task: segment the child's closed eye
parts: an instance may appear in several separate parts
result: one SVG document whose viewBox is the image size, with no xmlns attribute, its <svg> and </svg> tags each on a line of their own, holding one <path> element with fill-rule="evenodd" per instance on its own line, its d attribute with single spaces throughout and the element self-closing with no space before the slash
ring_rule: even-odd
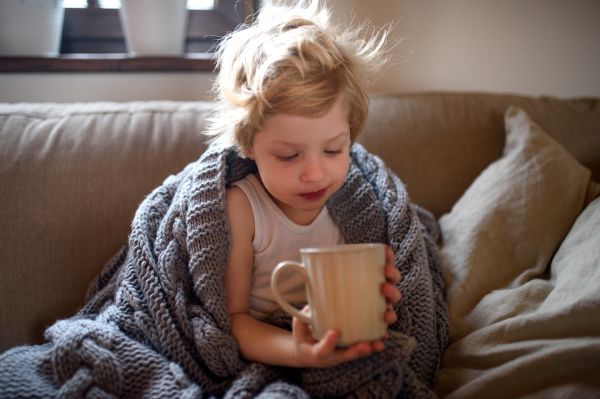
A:
<svg viewBox="0 0 600 399">
<path fill-rule="evenodd" d="M 326 150 L 325 153 L 329 155 L 336 155 L 341 154 L 343 153 L 343 149 L 340 149 L 336 150 Z"/>
<path fill-rule="evenodd" d="M 277 156 L 278 159 L 282 161 L 291 161 L 295 159 L 298 155 L 299 154 L 292 154 L 294 155 L 281 156 Z"/>
</svg>

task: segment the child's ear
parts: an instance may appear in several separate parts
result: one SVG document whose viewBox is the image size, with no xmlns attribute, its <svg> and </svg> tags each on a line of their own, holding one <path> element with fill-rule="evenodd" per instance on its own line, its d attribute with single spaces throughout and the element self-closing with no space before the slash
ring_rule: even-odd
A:
<svg viewBox="0 0 600 399">
<path fill-rule="evenodd" d="M 253 152 L 251 147 L 250 147 L 246 150 L 246 154 L 247 158 L 252 159 L 250 160 L 255 160 L 254 157 Z"/>
</svg>

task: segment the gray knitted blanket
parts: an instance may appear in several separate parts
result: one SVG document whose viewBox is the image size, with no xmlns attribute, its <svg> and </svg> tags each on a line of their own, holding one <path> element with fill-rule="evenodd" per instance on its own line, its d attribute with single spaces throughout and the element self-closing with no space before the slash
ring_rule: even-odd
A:
<svg viewBox="0 0 600 399">
<path fill-rule="evenodd" d="M 209 148 L 198 161 L 189 165 L 179 175 L 170 177 L 144 200 L 134 218 L 128 245 L 109 262 L 90 288 L 84 307 L 75 317 L 56 323 L 46 331 L 47 344 L 14 348 L 0 356 L 0 397 L 114 398 L 119 397 L 202 398 L 206 397 L 249 398 L 414 397 L 433 397 L 432 386 L 448 334 L 448 313 L 443 297 L 444 284 L 440 259 L 435 243 L 440 232 L 432 215 L 410 203 L 402 183 L 380 160 L 356 143 L 351 152 L 351 165 L 345 184 L 326 204 L 348 243 L 380 242 L 389 244 L 395 253 L 395 266 L 403 273 L 399 288 L 403 297 L 395 307 L 399 320 L 388 328 L 390 337 L 383 352 L 327 369 L 292 369 L 247 362 L 240 356 L 236 342 L 231 336 L 222 280 L 227 262 L 230 240 L 224 192 L 229 184 L 256 170 L 253 162 L 239 158 L 231 151 Z M 267 322 L 290 330 L 290 316 L 277 310 Z"/>
</svg>

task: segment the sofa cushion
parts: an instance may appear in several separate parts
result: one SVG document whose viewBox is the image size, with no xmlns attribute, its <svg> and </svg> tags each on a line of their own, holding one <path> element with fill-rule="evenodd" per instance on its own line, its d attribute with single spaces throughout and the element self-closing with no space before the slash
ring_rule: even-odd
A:
<svg viewBox="0 0 600 399">
<path fill-rule="evenodd" d="M 422 93 L 406 95 L 372 95 L 370 114 L 363 134 L 359 139 L 367 149 L 383 158 L 391 169 L 399 175 L 413 201 L 431 211 L 437 218 L 448 211 L 485 167 L 502 155 L 505 141 L 504 114 L 510 105 L 515 105 L 527 112 L 542 128 L 546 133 L 562 145 L 582 164 L 591 170 L 594 179 L 600 182 L 600 99 L 560 99 L 547 97 L 537 98 L 521 96 L 472 93 Z"/>
<path fill-rule="evenodd" d="M 590 171 L 575 160 L 563 147 L 550 137 L 519 108 L 510 107 L 506 115 L 507 138 L 503 156 L 486 168 L 448 213 L 439 220 L 443 238 L 441 252 L 446 273 L 447 301 L 450 313 L 450 333 L 449 348 L 445 351 L 435 390 L 443 397 L 485 397 L 512 398 L 537 393 L 541 395 L 561 395 L 569 384 L 575 387 L 571 393 L 583 393 L 576 386 L 594 385 L 592 376 L 600 365 L 600 324 L 586 321 L 595 319 L 600 309 L 598 298 L 600 282 L 597 266 L 599 258 L 592 248 L 597 245 L 600 204 L 597 200 L 580 216 L 587 202 L 598 193 L 598 188 L 590 179 Z M 569 234 L 549 268 L 550 260 Z M 546 389 L 555 385 L 562 387 L 551 392 Z M 580 220 L 569 233 L 578 216 Z"/>
<path fill-rule="evenodd" d="M 58 319 L 73 315 L 82 303 L 89 283 L 116 251 L 126 243 L 129 227 L 138 203 L 170 174 L 179 172 L 188 163 L 197 159 L 205 147 L 201 133 L 210 103 L 147 102 L 143 103 L 43 104 L 0 104 L 0 205 L 0 254 L 0 352 L 15 345 L 41 342 L 43 329 Z"/>
</svg>

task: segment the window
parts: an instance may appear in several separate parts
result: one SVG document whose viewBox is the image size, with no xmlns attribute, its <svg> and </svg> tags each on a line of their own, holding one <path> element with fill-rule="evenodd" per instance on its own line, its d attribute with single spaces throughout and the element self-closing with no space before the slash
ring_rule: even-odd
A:
<svg viewBox="0 0 600 399">
<path fill-rule="evenodd" d="M 187 4 L 187 8 L 191 10 L 209 10 L 214 8 L 214 0 L 188 0 Z M 66 8 L 85 8 L 89 5 L 87 0 L 64 0 L 62 5 Z M 97 5 L 101 8 L 105 8 L 120 9 L 120 0 L 97 0 Z"/>
<path fill-rule="evenodd" d="M 186 44 L 186 55 L 182 57 L 148 57 L 136 58 L 127 56 L 124 36 L 119 16 L 120 0 L 63 0 L 65 11 L 60 57 L 0 57 L 0 72 L 116 72 L 163 71 L 213 71 L 215 66 L 211 53 L 213 45 L 220 37 L 233 30 L 267 0 L 188 0 L 189 17 Z"/>
<path fill-rule="evenodd" d="M 87 54 L 102 53 L 126 53 L 124 36 L 119 17 L 120 0 L 64 0 L 65 14 L 60 54 L 83 53 Z M 233 30 L 250 15 L 254 4 L 235 0 L 188 0 L 189 18 L 186 45 L 186 53 L 209 53 L 216 40 L 226 33 Z"/>
</svg>

